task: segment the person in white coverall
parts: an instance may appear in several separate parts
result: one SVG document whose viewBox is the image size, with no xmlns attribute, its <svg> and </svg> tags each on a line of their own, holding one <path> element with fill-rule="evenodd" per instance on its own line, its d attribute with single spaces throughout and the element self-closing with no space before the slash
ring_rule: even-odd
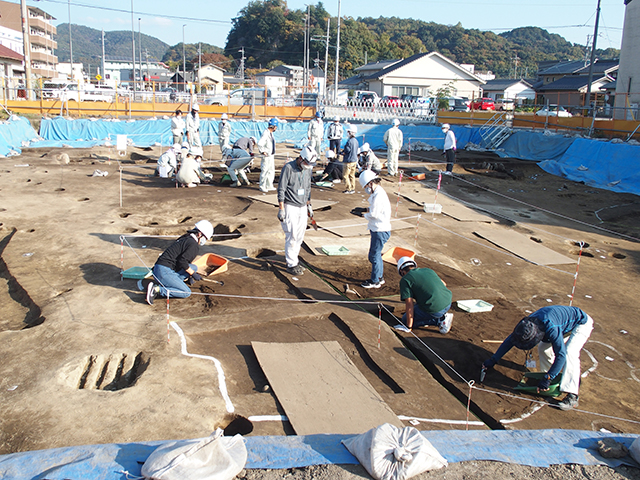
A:
<svg viewBox="0 0 640 480">
<path fill-rule="evenodd" d="M 274 136 L 274 132 L 278 129 L 279 122 L 277 118 L 271 118 L 268 123 L 268 127 L 262 135 L 258 143 L 258 152 L 262 155 L 261 164 L 261 171 L 259 183 L 259 188 L 261 192 L 265 193 L 276 190 L 273 185 L 273 183 L 275 176 L 275 160 L 276 142 Z"/>
<path fill-rule="evenodd" d="M 324 133 L 324 125 L 322 120 L 322 116 L 320 112 L 316 112 L 315 118 L 310 121 L 308 128 L 308 135 L 309 141 L 308 145 L 316 152 L 316 155 L 319 155 L 320 150 L 323 137 Z"/>
<path fill-rule="evenodd" d="M 174 115 L 171 120 L 171 125 L 170 129 L 173 137 L 173 141 L 174 145 L 182 143 L 185 129 L 185 122 L 180 109 L 177 109 Z"/>
<path fill-rule="evenodd" d="M 285 234 L 285 255 L 287 266 L 287 272 L 294 275 L 302 275 L 305 269 L 300 265 L 298 256 L 307 225 L 307 217 L 313 218 L 313 211 L 310 198 L 312 170 L 315 165 L 317 156 L 314 150 L 305 145 L 298 158 L 284 165 L 281 171 L 280 180 L 278 184 L 277 194 L 279 209 L 277 217 Z"/>
<path fill-rule="evenodd" d="M 218 137 L 219 145 L 221 153 L 225 155 L 229 149 L 231 149 L 230 139 L 231 131 L 231 126 L 226 113 L 223 113 L 219 124 Z"/>
<path fill-rule="evenodd" d="M 178 143 L 176 143 L 159 157 L 156 170 L 155 175 L 161 178 L 169 178 L 173 176 L 176 172 L 177 168 L 177 157 L 181 150 L 181 145 Z"/>
<path fill-rule="evenodd" d="M 444 146 L 444 153 L 447 163 L 445 174 L 451 175 L 455 161 L 456 145 L 456 139 L 455 135 L 451 129 L 449 124 L 442 124 L 442 131 L 445 135 Z"/>
<path fill-rule="evenodd" d="M 190 150 L 194 154 L 198 149 L 202 150 L 202 145 L 199 132 L 200 123 L 199 114 L 199 107 L 196 103 L 192 107 L 191 112 L 187 115 L 186 122 L 186 130 L 187 140 L 189 144 Z"/>
<path fill-rule="evenodd" d="M 400 150 L 403 144 L 403 134 L 399 127 L 400 123 L 398 119 L 394 119 L 392 123 L 393 127 L 385 132 L 383 139 L 388 148 L 387 155 L 387 163 L 388 175 L 395 176 L 398 174 L 398 158 Z"/>
</svg>

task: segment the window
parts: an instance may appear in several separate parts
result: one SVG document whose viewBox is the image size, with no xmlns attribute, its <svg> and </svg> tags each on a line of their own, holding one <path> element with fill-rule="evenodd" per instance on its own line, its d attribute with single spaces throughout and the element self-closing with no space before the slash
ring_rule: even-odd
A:
<svg viewBox="0 0 640 480">
<path fill-rule="evenodd" d="M 420 87 L 402 86 L 393 86 L 392 89 L 391 95 L 399 97 L 403 95 L 411 95 L 420 96 Z"/>
</svg>

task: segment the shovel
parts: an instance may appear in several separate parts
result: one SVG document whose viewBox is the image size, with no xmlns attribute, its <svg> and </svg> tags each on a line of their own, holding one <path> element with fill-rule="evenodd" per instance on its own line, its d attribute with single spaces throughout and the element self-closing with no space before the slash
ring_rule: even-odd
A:
<svg viewBox="0 0 640 480">
<path fill-rule="evenodd" d="M 224 285 L 224 283 L 223 281 L 219 281 L 203 277 L 202 276 L 202 280 L 205 281 L 218 284 L 222 286 Z"/>
<path fill-rule="evenodd" d="M 316 222 L 314 218 L 312 216 L 311 218 L 311 222 L 312 226 L 316 232 L 318 229 L 318 227 Z"/>
</svg>

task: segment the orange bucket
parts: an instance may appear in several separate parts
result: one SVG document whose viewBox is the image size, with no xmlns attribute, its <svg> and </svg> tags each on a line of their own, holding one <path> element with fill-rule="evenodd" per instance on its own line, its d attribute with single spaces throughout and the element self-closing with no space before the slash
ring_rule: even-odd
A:
<svg viewBox="0 0 640 480">
<path fill-rule="evenodd" d="M 228 270 L 228 260 L 212 253 L 208 253 L 196 258 L 193 263 L 198 267 L 198 273 L 207 276 L 213 275 L 225 272 Z"/>
<path fill-rule="evenodd" d="M 398 260 L 403 257 L 408 257 L 415 261 L 415 252 L 404 248 L 398 247 L 393 247 L 386 252 L 382 256 L 383 261 L 396 265 Z"/>
</svg>

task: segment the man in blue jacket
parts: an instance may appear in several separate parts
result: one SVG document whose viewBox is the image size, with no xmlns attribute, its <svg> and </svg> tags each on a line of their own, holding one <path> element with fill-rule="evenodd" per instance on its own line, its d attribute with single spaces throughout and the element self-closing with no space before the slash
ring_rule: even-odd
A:
<svg viewBox="0 0 640 480">
<path fill-rule="evenodd" d="M 357 127 L 352 125 L 347 126 L 347 131 L 349 138 L 342 151 L 344 167 L 344 177 L 346 186 L 346 190 L 342 193 L 351 194 L 355 194 L 355 174 L 357 165 L 359 144 L 355 136 L 357 133 Z"/>
<path fill-rule="evenodd" d="M 593 326 L 593 319 L 579 308 L 563 306 L 548 306 L 540 309 L 520 321 L 512 332 L 499 347 L 495 354 L 483 363 L 483 370 L 491 368 L 513 347 L 528 351 L 538 344 L 538 349 L 541 371 L 546 372 L 545 376 L 538 385 L 538 391 L 548 391 L 554 378 L 563 370 L 563 374 L 560 384 L 560 391 L 567 394 L 563 400 L 556 405 L 562 410 L 569 410 L 578 406 L 578 397 L 581 372 L 580 367 L 580 351 L 590 336 Z M 565 334 L 571 334 L 565 342 L 564 338 Z"/>
</svg>

